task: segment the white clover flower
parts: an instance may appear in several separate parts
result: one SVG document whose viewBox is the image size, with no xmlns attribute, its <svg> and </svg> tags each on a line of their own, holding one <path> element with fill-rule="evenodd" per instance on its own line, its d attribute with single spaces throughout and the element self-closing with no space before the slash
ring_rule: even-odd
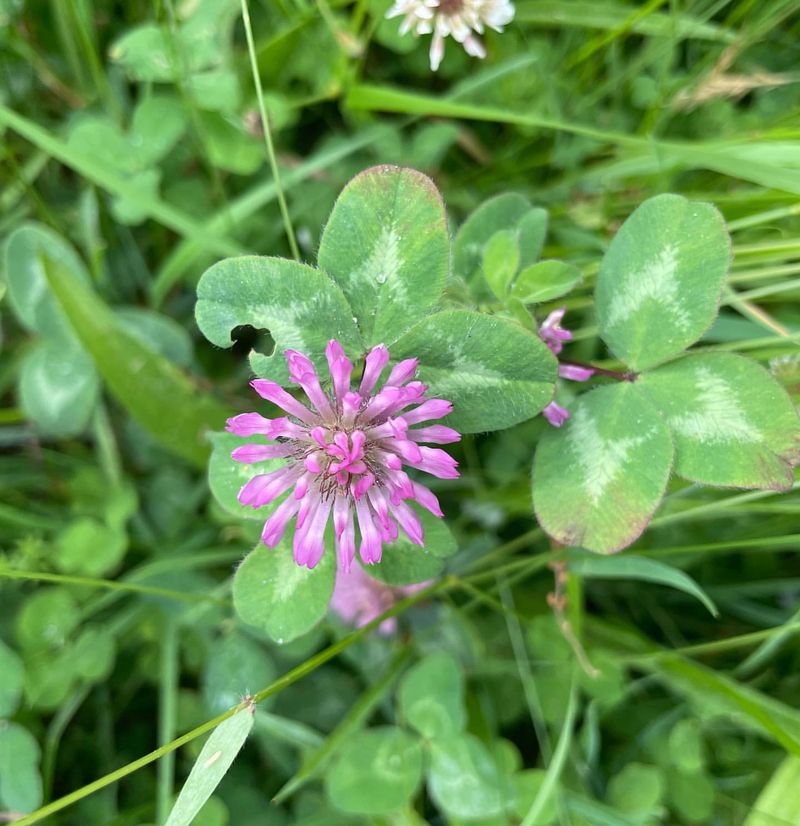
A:
<svg viewBox="0 0 800 826">
<path fill-rule="evenodd" d="M 486 53 L 483 44 L 476 34 L 482 34 L 487 26 L 499 32 L 513 19 L 515 12 L 513 4 L 508 0 L 395 0 L 394 5 L 387 11 L 386 18 L 404 17 L 399 30 L 402 35 L 410 31 L 416 35 L 433 34 L 430 51 L 430 64 L 433 71 L 438 69 L 444 54 L 444 39 L 450 35 L 461 44 L 469 55 L 483 59 Z"/>
</svg>

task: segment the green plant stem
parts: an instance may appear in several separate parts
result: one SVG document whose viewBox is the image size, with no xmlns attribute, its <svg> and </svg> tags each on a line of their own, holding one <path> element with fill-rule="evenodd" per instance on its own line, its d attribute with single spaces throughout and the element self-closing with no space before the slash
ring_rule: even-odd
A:
<svg viewBox="0 0 800 826">
<path fill-rule="evenodd" d="M 177 696 L 179 677 L 179 652 L 177 623 L 173 619 L 168 618 L 163 629 L 160 647 L 160 667 L 158 731 L 159 743 L 165 744 L 174 739 L 177 714 Z M 156 804 L 156 822 L 161 825 L 166 821 L 171 805 L 174 785 L 175 763 L 175 751 L 170 751 L 158 762 Z"/>
<path fill-rule="evenodd" d="M 173 590 L 164 588 L 90 577 L 43 572 L 6 569 L 0 567 L 0 579 L 5 578 L 57 583 L 57 584 L 99 588 L 118 591 L 123 591 L 167 598 L 182 601 L 195 603 L 202 602 L 211 602 L 221 605 L 226 605 L 230 603 L 204 594 L 198 594 Z"/>
<path fill-rule="evenodd" d="M 241 0 L 242 15 L 244 24 L 253 79 L 255 85 L 266 148 L 269 161 L 275 184 L 277 197 L 291 252 L 295 260 L 300 260 L 300 254 L 280 179 L 280 175 L 271 134 L 271 129 L 267 115 L 257 62 L 247 0 Z"/>
<path fill-rule="evenodd" d="M 553 754 L 553 758 L 547 767 L 543 781 L 531 806 L 522 821 L 520 826 L 534 826 L 551 797 L 555 792 L 558 781 L 565 767 L 572 739 L 572 733 L 578 706 L 578 692 L 576 675 L 573 671 L 567 708 L 561 732 Z"/>
<path fill-rule="evenodd" d="M 118 486 L 122 479 L 122 466 L 118 448 L 105 405 L 101 398 L 98 403 L 92 418 L 92 429 L 94 433 L 98 456 L 98 462 L 108 480 L 112 486 Z"/>
<path fill-rule="evenodd" d="M 48 725 L 43 746 L 41 777 L 42 775 L 43 800 L 48 801 L 51 796 L 58 749 L 61 738 L 65 730 L 88 695 L 90 686 L 82 686 L 73 692 L 59 708 Z"/>
<path fill-rule="evenodd" d="M 646 652 L 627 655 L 622 655 L 622 659 L 629 663 L 678 655 L 683 656 L 702 656 L 720 653 L 727 651 L 758 644 L 771 639 L 776 635 L 787 636 L 793 634 L 800 633 L 800 621 L 783 624 L 759 631 L 740 635 L 707 643 L 694 644 L 671 649 L 660 649 Z"/>
<path fill-rule="evenodd" d="M 415 604 L 437 593 L 455 588 L 457 583 L 449 576 L 397 603 L 378 617 L 294 668 L 250 698 L 164 745 L 112 772 L 36 810 L 16 822 L 16 826 L 30 826 L 57 812 L 70 806 L 161 758 L 210 731 L 237 712 L 249 706 L 251 702 L 257 703 L 281 691 L 336 657 L 343 651 L 367 635 L 387 619 L 400 615 Z"/>
</svg>

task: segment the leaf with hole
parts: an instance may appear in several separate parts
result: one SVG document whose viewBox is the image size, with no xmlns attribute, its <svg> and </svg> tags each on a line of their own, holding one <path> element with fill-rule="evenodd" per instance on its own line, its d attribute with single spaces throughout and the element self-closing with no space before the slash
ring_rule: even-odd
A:
<svg viewBox="0 0 800 826">
<path fill-rule="evenodd" d="M 214 345 L 227 348 L 233 345 L 232 333 L 237 327 L 248 325 L 258 330 L 268 329 L 275 342 L 275 354 L 269 357 L 253 351 L 250 359 L 253 370 L 259 375 L 289 385 L 289 376 L 283 352 L 288 347 L 307 354 L 321 371 L 325 366 L 324 350 L 330 338 L 339 340 L 351 360 L 357 361 L 364 349 L 353 315 L 353 311 L 341 290 L 325 273 L 303 264 L 278 258 L 245 256 L 223 260 L 204 272 L 197 289 L 196 320 L 201 331 Z"/>
<path fill-rule="evenodd" d="M 635 372 L 651 368 L 678 354 L 699 339 L 712 323 L 718 311 L 722 289 L 730 262 L 731 244 L 722 216 L 713 205 L 688 200 L 678 195 L 663 194 L 643 202 L 624 223 L 612 241 L 602 261 L 595 294 L 599 333 L 614 354 Z"/>
<path fill-rule="evenodd" d="M 663 496 L 672 465 L 673 447 L 669 431 L 658 411 L 639 389 L 631 383 L 621 383 L 598 388 L 582 396 L 570 407 L 570 417 L 560 429 L 550 429 L 542 438 L 537 448 L 533 468 L 533 500 L 536 517 L 544 530 L 560 543 L 603 553 L 611 553 L 631 543 L 642 533 Z"/>
</svg>

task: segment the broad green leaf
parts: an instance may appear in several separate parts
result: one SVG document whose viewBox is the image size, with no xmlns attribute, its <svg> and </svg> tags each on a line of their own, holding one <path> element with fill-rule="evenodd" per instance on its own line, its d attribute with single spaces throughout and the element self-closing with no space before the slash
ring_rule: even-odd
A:
<svg viewBox="0 0 800 826">
<path fill-rule="evenodd" d="M 42 785 L 38 767 L 40 754 L 40 749 L 38 743 L 28 730 L 13 722 L 0 721 L 0 809 L 15 812 L 30 812 L 40 806 L 42 801 Z"/>
<path fill-rule="evenodd" d="M 431 180 L 417 171 L 391 166 L 380 166 L 366 170 L 354 178 L 338 197 L 321 239 L 318 260 L 319 267 L 340 286 L 350 303 L 367 346 L 383 343 L 389 345 L 421 318 L 431 312 L 439 302 L 449 270 L 449 240 L 444 208 L 440 194 Z"/>
<path fill-rule="evenodd" d="M 698 599 L 709 611 L 712 615 L 717 616 L 718 612 L 713 602 L 698 584 L 687 574 L 683 571 L 661 562 L 643 557 L 628 555 L 613 557 L 599 557 L 579 554 L 569 556 L 569 567 L 570 571 L 585 579 L 630 579 L 657 583 L 680 590 Z"/>
<path fill-rule="evenodd" d="M 683 771 L 671 766 L 666 772 L 666 797 L 671 809 L 685 820 L 691 823 L 707 823 L 711 817 L 715 808 L 716 786 L 712 778 L 701 769 L 692 771 Z"/>
<path fill-rule="evenodd" d="M 504 777 L 485 745 L 472 734 L 463 734 L 446 738 L 437 738 L 429 743 L 430 762 L 427 778 L 429 792 L 436 805 L 448 815 L 454 817 L 471 819 L 494 816 L 502 812 L 508 799 L 513 795 L 508 778 Z"/>
<path fill-rule="evenodd" d="M 453 555 L 457 550 L 457 542 L 444 519 L 438 518 L 423 510 L 418 512 L 424 528 L 425 544 L 424 549 L 412 544 L 402 533 L 399 539 L 393 543 L 384 546 L 380 564 L 366 565 L 363 569 L 371 576 L 392 586 L 401 586 L 424 582 L 438 576 L 444 568 L 444 559 Z"/>
<path fill-rule="evenodd" d="M 552 260 L 547 260 L 532 265 L 524 269 L 515 280 L 511 291 L 511 295 L 525 304 L 530 304 L 550 301 L 568 293 L 581 280 L 581 272 L 575 267 L 562 261 Z"/>
<path fill-rule="evenodd" d="M 731 353 L 715 353 L 688 356 L 642 376 L 639 382 L 661 411 L 673 434 L 676 453 L 675 471 L 691 481 L 727 487 L 788 489 L 794 482 L 793 466 L 800 462 L 800 419 L 789 397 L 777 381 L 765 370 L 753 361 Z"/>
<path fill-rule="evenodd" d="M 495 233 L 484 246 L 482 258 L 482 269 L 487 282 L 495 295 L 499 300 L 504 301 L 508 292 L 511 282 L 517 271 L 520 260 L 520 251 L 516 233 L 506 228 Z"/>
<path fill-rule="evenodd" d="M 462 432 L 479 432 L 506 428 L 533 417 L 543 409 L 552 398 L 558 361 L 538 337 L 503 319 L 460 310 L 436 313 L 421 321 L 394 345 L 391 353 L 396 360 L 416 356 L 419 360 L 419 378 L 430 386 L 429 397 L 440 397 L 453 401 L 454 411 L 446 420 L 447 424 Z"/>
<path fill-rule="evenodd" d="M 84 628 L 74 643 L 70 648 L 68 653 L 75 676 L 88 682 L 98 682 L 108 677 L 114 664 L 116 649 L 115 639 L 111 631 L 101 627 L 95 626 Z"/>
<path fill-rule="evenodd" d="M 45 338 L 36 342 L 26 355 L 21 365 L 19 379 L 19 396 L 21 409 L 43 434 L 54 436 L 65 437 L 78 435 L 84 431 L 96 406 L 99 393 L 99 381 L 92 359 L 78 343 L 70 339 L 65 341 L 53 338 Z"/>
<path fill-rule="evenodd" d="M 115 121 L 104 115 L 87 114 L 82 116 L 72 124 L 67 137 L 67 146 L 90 155 L 98 161 L 116 169 L 122 173 L 131 174 L 142 168 L 138 161 L 137 154 Z"/>
<path fill-rule="evenodd" d="M 110 526 L 90 517 L 81 517 L 71 522 L 60 532 L 55 541 L 54 554 L 54 561 L 59 571 L 95 577 L 103 576 L 113 570 L 121 561 L 127 548 L 127 536 L 121 528 Z"/>
<path fill-rule="evenodd" d="M 800 711 L 752 688 L 696 662 L 673 655 L 666 654 L 655 658 L 642 659 L 637 665 L 654 674 L 674 691 L 688 698 L 704 718 L 711 718 L 721 716 L 728 718 L 732 716 L 745 727 L 771 738 L 792 754 L 800 756 Z"/>
<path fill-rule="evenodd" d="M 701 724 L 695 718 L 684 718 L 676 723 L 670 731 L 668 739 L 668 755 L 671 762 L 678 769 L 688 774 L 695 774 L 700 772 L 704 769 L 706 762 Z"/>
<path fill-rule="evenodd" d="M 439 652 L 428 655 L 418 663 L 403 677 L 398 690 L 398 699 L 400 710 L 406 722 L 428 740 L 434 740 L 459 734 L 464 729 L 466 718 L 464 706 L 464 694 L 463 679 L 460 666 L 450 653 Z"/>
<path fill-rule="evenodd" d="M 731 255 L 730 240 L 721 214 L 710 204 L 689 201 L 681 196 L 665 194 L 647 200 L 636 209 L 619 230 L 602 261 L 595 296 L 600 335 L 612 351 L 624 364 L 637 371 L 651 368 L 678 354 L 700 338 L 716 316 Z"/>
<path fill-rule="evenodd" d="M 0 718 L 11 717 L 18 707 L 22 694 L 24 679 L 24 669 L 22 661 L 15 651 L 9 647 L 0 638 L 0 679 Z"/>
<path fill-rule="evenodd" d="M 371 815 L 377 815 L 396 811 L 408 803 L 418 788 L 422 772 L 422 748 L 417 738 L 399 728 L 388 726 L 381 726 L 354 734 L 342 750 L 333 766 L 326 774 L 326 789 L 329 797 L 335 806 L 346 812 Z"/>
<path fill-rule="evenodd" d="M 240 632 L 235 631 L 213 642 L 208 652 L 203 675 L 203 694 L 209 711 L 213 714 L 219 714 L 241 702 L 242 697 L 255 693 L 273 681 L 276 675 L 275 668 L 269 655 L 262 646 Z"/>
<path fill-rule="evenodd" d="M 194 74 L 186 80 L 187 89 L 193 101 L 200 109 L 224 112 L 234 116 L 238 115 L 241 105 L 242 93 L 236 73 L 231 70 L 220 68 Z M 272 122 L 272 111 L 268 107 L 268 114 Z"/>
<path fill-rule="evenodd" d="M 47 227 L 34 223 L 26 223 L 10 235 L 5 246 L 5 272 L 7 281 L 9 304 L 20 322 L 26 329 L 49 338 L 56 338 L 60 341 L 69 341 L 75 338 L 67 320 L 50 290 L 43 265 L 44 256 L 59 263 L 62 268 L 69 271 L 75 279 L 83 284 L 89 284 L 89 278 L 83 263 L 69 244 Z"/>
<path fill-rule="evenodd" d="M 800 796 L 796 793 L 800 785 L 800 759 L 795 755 L 789 755 L 779 765 L 755 801 L 743 826 L 776 826 L 776 824 L 789 824 L 800 823 Z"/>
<path fill-rule="evenodd" d="M 540 207 L 533 207 L 524 214 L 516 223 L 516 230 L 521 253 L 520 263 L 522 267 L 528 267 L 538 260 L 541 255 L 548 228 L 548 212 Z"/>
<path fill-rule="evenodd" d="M 63 647 L 80 622 L 80 609 L 71 594 L 65 589 L 53 587 L 40 589 L 26 599 L 16 619 L 16 634 L 21 648 L 33 651 L 45 649 L 55 649 Z"/>
<path fill-rule="evenodd" d="M 114 200 L 112 204 L 112 212 L 116 220 L 123 224 L 133 226 L 141 224 L 148 216 L 148 210 L 143 204 L 157 199 L 161 176 L 159 170 L 152 168 L 138 171 L 130 175 L 126 182 L 134 190 L 133 197 L 124 196 Z"/>
<path fill-rule="evenodd" d="M 134 110 L 128 139 L 139 160 L 140 164 L 144 166 L 155 164 L 168 154 L 180 139 L 186 127 L 186 121 L 182 105 L 177 98 L 166 95 L 149 95 Z"/>
<path fill-rule="evenodd" d="M 288 369 L 283 356 L 284 349 L 293 348 L 308 355 L 321 369 L 324 365 L 324 351 L 329 339 L 338 339 L 351 359 L 356 362 L 364 350 L 353 316 L 353 312 L 341 290 L 322 272 L 306 265 L 278 258 L 245 256 L 224 260 L 214 265 L 202 276 L 197 288 L 196 320 L 201 331 L 215 345 L 228 348 L 233 344 L 232 333 L 238 326 L 249 325 L 258 330 L 268 330 L 275 342 L 275 354 L 269 357 L 253 352 L 250 357 L 255 373 L 289 385 Z"/>
<path fill-rule="evenodd" d="M 262 164 L 264 159 L 263 145 L 261 141 L 217 112 L 204 112 L 199 114 L 199 122 L 202 129 L 204 143 L 210 161 L 214 166 L 239 175 L 253 175 Z"/>
<path fill-rule="evenodd" d="M 513 778 L 516 794 L 513 811 L 520 820 L 525 818 L 537 799 L 546 780 L 546 771 L 539 769 L 530 769 L 517 773 Z M 547 802 L 543 805 L 541 813 L 534 818 L 526 819 L 527 826 L 548 826 L 556 821 L 558 817 L 558 812 L 556 796 L 551 794 L 547 797 Z"/>
<path fill-rule="evenodd" d="M 207 431 L 220 427 L 226 417 L 226 409 L 210 396 L 202 395 L 190 380 L 161 355 L 122 329 L 109 308 L 91 289 L 80 282 L 72 273 L 52 261 L 46 267 L 49 286 L 64 310 L 81 342 L 91 355 L 110 392 L 138 423 L 168 450 L 198 465 L 204 466 L 209 451 L 205 436 Z"/>
<path fill-rule="evenodd" d="M 561 428 L 547 431 L 539 443 L 533 465 L 533 499 L 536 516 L 544 530 L 562 544 L 609 554 L 633 542 L 646 527 L 663 495 L 672 464 L 673 447 L 669 432 L 658 411 L 633 384 L 625 382 L 602 387 L 583 395 L 571 406 L 569 419 Z"/>
<path fill-rule="evenodd" d="M 636 762 L 626 764 L 623 769 L 609 780 L 607 793 L 609 802 L 624 814 L 644 817 L 657 814 L 665 791 L 664 773 L 657 767 Z"/>
<path fill-rule="evenodd" d="M 210 489 L 216 500 L 226 511 L 239 518 L 265 521 L 269 508 L 254 509 L 241 505 L 238 500 L 239 490 L 254 476 L 271 472 L 285 463 L 286 459 L 274 459 L 253 463 L 246 463 L 233 460 L 230 453 L 237 447 L 252 442 L 257 442 L 259 437 L 242 438 L 226 432 L 215 432 L 208 435 L 213 446 L 208 466 L 208 476 Z"/>
<path fill-rule="evenodd" d="M 487 200 L 469 215 L 460 228 L 454 239 L 453 254 L 453 272 L 471 282 L 480 271 L 485 244 L 496 232 L 508 229 L 516 225 L 519 220 L 531 210 L 531 205 L 527 198 L 517 193 L 505 193 Z"/>
<path fill-rule="evenodd" d="M 172 54 L 164 29 L 154 24 L 146 24 L 131 29 L 113 43 L 109 50 L 110 59 L 119 64 L 132 79 L 142 81 L 166 82 L 172 80 L 175 73 Z"/>
<path fill-rule="evenodd" d="M 254 724 L 255 705 L 249 705 L 235 713 L 217 726 L 206 741 L 167 819 L 165 826 L 189 826 L 224 777 L 245 742 Z"/>
<path fill-rule="evenodd" d="M 291 541 L 285 538 L 274 550 L 260 545 L 246 557 L 237 570 L 233 584 L 234 608 L 242 621 L 259 629 L 281 644 L 289 642 L 307 632 L 325 616 L 333 589 L 335 574 L 335 560 L 332 548 L 327 548 L 317 566 L 310 570 L 295 563 L 292 554 Z"/>
</svg>

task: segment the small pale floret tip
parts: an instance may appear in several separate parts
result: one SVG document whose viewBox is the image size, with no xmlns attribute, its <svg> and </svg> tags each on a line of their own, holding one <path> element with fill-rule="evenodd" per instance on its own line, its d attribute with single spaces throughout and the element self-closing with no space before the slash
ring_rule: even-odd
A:
<svg viewBox="0 0 800 826">
<path fill-rule="evenodd" d="M 504 26 L 513 20 L 515 9 L 510 0 L 396 0 L 386 13 L 387 18 L 402 17 L 399 30 L 401 35 L 411 32 L 415 36 L 432 34 L 429 56 L 432 72 L 437 70 L 444 56 L 445 40 L 449 36 L 462 45 L 468 55 L 482 59 L 487 55 L 484 46 L 478 35 L 484 34 L 486 27 L 502 33 Z"/>
</svg>

